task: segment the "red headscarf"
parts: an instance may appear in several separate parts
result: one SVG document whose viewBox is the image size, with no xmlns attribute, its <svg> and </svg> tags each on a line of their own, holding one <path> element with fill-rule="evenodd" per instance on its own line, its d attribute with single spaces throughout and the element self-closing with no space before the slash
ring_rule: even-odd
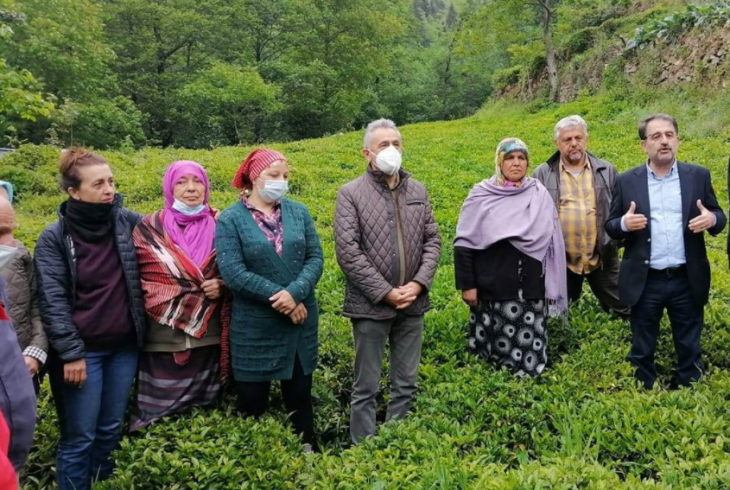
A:
<svg viewBox="0 0 730 490">
<path fill-rule="evenodd" d="M 245 190 L 250 190 L 254 182 L 264 170 L 276 161 L 286 161 L 284 155 L 274 150 L 264 148 L 260 148 L 252 151 L 245 159 L 240 166 L 232 182 L 233 187 Z"/>
</svg>

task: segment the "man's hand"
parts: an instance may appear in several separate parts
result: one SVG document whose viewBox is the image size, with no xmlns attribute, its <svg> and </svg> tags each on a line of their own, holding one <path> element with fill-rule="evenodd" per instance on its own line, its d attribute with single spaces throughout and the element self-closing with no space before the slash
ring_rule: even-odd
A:
<svg viewBox="0 0 730 490">
<path fill-rule="evenodd" d="M 689 229 L 695 233 L 700 233 L 705 231 L 715 225 L 716 221 L 715 215 L 704 207 L 699 199 L 696 204 L 700 211 L 700 215 L 691 220 L 688 225 Z"/>
<path fill-rule="evenodd" d="M 79 388 L 82 388 L 87 378 L 86 365 L 84 358 L 64 364 L 64 380 L 66 383 Z"/>
<path fill-rule="evenodd" d="M 281 290 L 270 298 L 268 299 L 273 302 L 272 307 L 277 311 L 285 315 L 289 315 L 293 312 L 297 305 L 293 298 L 289 292 L 285 290 Z"/>
<path fill-rule="evenodd" d="M 384 299 L 384 301 L 394 307 L 395 309 L 400 310 L 404 309 L 410 306 L 417 296 L 408 288 L 405 286 L 392 289 Z"/>
<path fill-rule="evenodd" d="M 202 283 L 201 288 L 206 296 L 211 300 L 215 300 L 221 297 L 223 291 L 224 283 L 221 279 L 210 279 Z"/>
<path fill-rule="evenodd" d="M 27 367 L 31 376 L 35 376 L 39 372 L 40 368 L 40 362 L 33 357 L 28 356 L 24 356 L 24 360 Z"/>
<path fill-rule="evenodd" d="M 289 315 L 293 323 L 297 325 L 303 324 L 306 320 L 308 316 L 308 312 L 306 308 L 303 303 L 299 303 L 295 308 L 293 312 Z"/>
<path fill-rule="evenodd" d="M 476 307 L 478 303 L 477 288 L 462 291 L 462 299 L 468 306 L 472 307 Z"/>
<path fill-rule="evenodd" d="M 418 297 L 421 293 L 423 290 L 423 286 L 415 281 L 411 281 L 405 285 L 400 287 L 401 290 L 407 290 L 411 292 L 413 296 Z"/>
<path fill-rule="evenodd" d="M 631 232 L 641 230 L 647 227 L 647 218 L 642 214 L 635 214 L 636 206 L 634 201 L 631 201 L 630 207 L 626 214 L 623 217 L 623 223 L 626 228 Z"/>
</svg>

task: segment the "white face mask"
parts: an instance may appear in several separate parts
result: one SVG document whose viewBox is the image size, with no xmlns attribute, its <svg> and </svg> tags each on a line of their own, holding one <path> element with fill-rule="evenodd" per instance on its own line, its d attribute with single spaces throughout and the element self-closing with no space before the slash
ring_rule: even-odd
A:
<svg viewBox="0 0 730 490">
<path fill-rule="evenodd" d="M 281 180 L 265 180 L 263 189 L 258 189 L 259 196 L 266 202 L 271 203 L 278 201 L 288 192 L 288 182 Z"/>
<path fill-rule="evenodd" d="M 17 251 L 17 247 L 13 247 L 5 245 L 0 245 L 0 269 L 3 269 L 10 261 L 14 256 Z"/>
<path fill-rule="evenodd" d="M 173 203 L 172 208 L 184 214 L 189 215 L 193 215 L 197 214 L 201 212 L 205 209 L 205 205 L 202 203 L 196 206 L 190 206 L 182 202 L 175 198 Z"/>
<path fill-rule="evenodd" d="M 377 154 L 375 160 L 375 164 L 379 170 L 388 175 L 394 175 L 400 170 L 402 161 L 402 156 L 400 151 L 391 145 Z"/>
</svg>

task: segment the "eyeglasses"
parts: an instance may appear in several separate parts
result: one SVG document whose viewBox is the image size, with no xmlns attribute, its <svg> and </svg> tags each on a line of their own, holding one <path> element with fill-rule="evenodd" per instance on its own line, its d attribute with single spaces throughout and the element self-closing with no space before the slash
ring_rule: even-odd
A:
<svg viewBox="0 0 730 490">
<path fill-rule="evenodd" d="M 678 136 L 675 132 L 671 131 L 668 131 L 663 133 L 661 132 L 654 133 L 648 136 L 647 140 L 648 139 L 652 141 L 660 141 L 663 136 L 667 138 L 668 139 L 674 139 Z"/>
</svg>

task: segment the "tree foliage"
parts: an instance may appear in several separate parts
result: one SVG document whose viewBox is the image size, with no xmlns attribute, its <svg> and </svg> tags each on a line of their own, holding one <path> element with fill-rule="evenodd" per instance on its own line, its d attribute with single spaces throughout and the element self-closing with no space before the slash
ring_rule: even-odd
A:
<svg viewBox="0 0 730 490">
<path fill-rule="evenodd" d="M 550 99 L 558 98 L 560 74 L 569 58 L 590 48 L 608 22 L 648 3 L 642 0 L 283 0 L 25 0 L 0 0 L 0 14 L 7 13 L 0 29 L 0 48 L 3 55 L 6 87 L 30 91 L 27 118 L 7 113 L 5 126 L 17 132 L 17 138 L 33 142 L 82 143 L 101 148 L 132 144 L 202 148 L 223 145 L 312 138 L 357 128 L 378 117 L 391 117 L 398 123 L 451 119 L 473 114 L 493 92 L 494 85 L 537 80 L 547 71 Z M 54 112 L 49 102 L 60 108 Z"/>
</svg>

